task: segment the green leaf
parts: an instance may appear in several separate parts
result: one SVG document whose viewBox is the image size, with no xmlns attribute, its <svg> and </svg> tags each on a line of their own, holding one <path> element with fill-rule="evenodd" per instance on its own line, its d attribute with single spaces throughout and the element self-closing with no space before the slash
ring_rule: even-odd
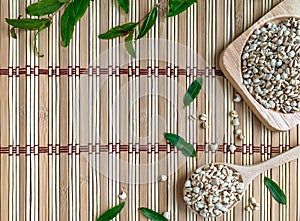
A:
<svg viewBox="0 0 300 221">
<path fill-rule="evenodd" d="M 81 18 L 85 13 L 89 5 L 90 0 L 74 0 L 74 5 L 75 19 L 75 23 L 81 19 Z"/>
<path fill-rule="evenodd" d="M 193 4 L 197 2 L 197 0 L 184 1 L 172 0 L 173 1 L 169 1 L 169 6 L 168 17 L 176 16 L 177 15 L 181 13 L 191 6 Z"/>
<path fill-rule="evenodd" d="M 64 13 L 61 18 L 61 31 L 62 45 L 65 47 L 69 45 L 70 41 L 72 38 L 73 33 L 75 24 L 75 15 L 73 3 L 70 3 L 66 9 L 65 9 Z"/>
<path fill-rule="evenodd" d="M 137 39 L 139 39 L 145 36 L 148 32 L 153 26 L 154 25 L 157 18 L 158 12 L 157 14 L 157 9 L 158 8 L 154 7 L 146 18 L 140 29 L 140 31 L 137 37 Z"/>
<path fill-rule="evenodd" d="M 269 190 L 274 199 L 281 204 L 286 205 L 287 203 L 286 195 L 284 193 L 276 183 L 271 179 L 267 177 L 265 177 L 264 180 L 266 186 Z"/>
<path fill-rule="evenodd" d="M 187 142 L 181 137 L 175 134 L 169 133 L 165 133 L 164 135 L 167 141 L 168 141 L 179 149 L 180 149 L 183 154 L 188 157 L 196 157 L 196 151 L 193 146 L 193 145 Z"/>
<path fill-rule="evenodd" d="M 186 108 L 195 98 L 196 98 L 200 91 L 202 87 L 203 82 L 202 77 L 198 77 L 189 87 L 184 97 L 184 104 Z"/>
<path fill-rule="evenodd" d="M 104 33 L 100 34 L 98 37 L 102 39 L 111 39 L 126 35 L 137 26 L 137 23 L 134 23 L 130 22 L 132 23 L 127 23 L 120 26 L 117 26 Z"/>
<path fill-rule="evenodd" d="M 120 6 L 124 11 L 127 15 L 129 11 L 129 0 L 118 0 L 118 2 Z"/>
<path fill-rule="evenodd" d="M 129 34 L 125 39 L 125 46 L 129 54 L 134 58 L 136 58 L 135 49 L 134 51 L 133 42 L 133 38 L 134 30 L 135 29 L 131 30 Z"/>
<path fill-rule="evenodd" d="M 118 215 L 123 208 L 125 204 L 125 202 L 121 202 L 120 204 L 110 209 L 105 212 L 99 217 L 98 217 L 97 221 L 107 221 L 111 220 Z"/>
<path fill-rule="evenodd" d="M 60 2 L 57 0 L 41 0 L 37 2 L 30 5 L 26 8 L 26 13 L 30 15 L 37 16 L 41 16 L 54 13 L 55 12 L 65 3 Z"/>
<path fill-rule="evenodd" d="M 140 207 L 142 208 L 139 208 L 139 211 L 143 213 L 143 215 L 149 219 L 156 221 L 167 221 L 167 219 L 165 217 L 158 213 L 150 209 L 144 207 Z"/>
<path fill-rule="evenodd" d="M 12 38 L 17 39 L 17 37 L 16 33 L 15 28 L 11 28 L 10 30 L 11 36 Z"/>
<path fill-rule="evenodd" d="M 10 25 L 16 28 L 24 29 L 29 30 L 35 30 L 39 28 L 45 24 L 45 22 L 49 21 L 50 20 L 45 18 L 41 19 L 31 19 L 27 18 L 23 19 L 12 19 L 6 18 L 6 22 Z"/>
</svg>

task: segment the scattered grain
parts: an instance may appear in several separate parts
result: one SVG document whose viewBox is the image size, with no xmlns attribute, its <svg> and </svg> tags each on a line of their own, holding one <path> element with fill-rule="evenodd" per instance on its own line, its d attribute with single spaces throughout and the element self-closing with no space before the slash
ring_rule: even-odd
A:
<svg viewBox="0 0 300 221">
<path fill-rule="evenodd" d="M 206 121 L 202 123 L 202 127 L 206 129 L 210 127 L 209 126 L 207 122 Z"/>
<path fill-rule="evenodd" d="M 162 182 L 168 181 L 167 180 L 167 176 L 165 175 L 161 175 L 159 180 Z"/>
<path fill-rule="evenodd" d="M 233 144 L 232 143 L 229 147 L 229 150 L 232 152 L 230 153 L 234 153 L 236 149 L 236 146 Z"/>
<path fill-rule="evenodd" d="M 200 120 L 202 121 L 206 121 L 208 119 L 208 115 L 206 114 L 201 114 L 199 117 Z"/>
<path fill-rule="evenodd" d="M 169 220 L 170 218 L 170 213 L 167 211 L 166 210 L 163 214 L 164 217 Z"/>
<path fill-rule="evenodd" d="M 241 96 L 239 94 L 235 94 L 233 101 L 237 103 L 240 102 L 241 102 Z M 254 73 L 255 71 L 257 74 L 258 70 L 259 69 L 255 69 Z"/>
</svg>

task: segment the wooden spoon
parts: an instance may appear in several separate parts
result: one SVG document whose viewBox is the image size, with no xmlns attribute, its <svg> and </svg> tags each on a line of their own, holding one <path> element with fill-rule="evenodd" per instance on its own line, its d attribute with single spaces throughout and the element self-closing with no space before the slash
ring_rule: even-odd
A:
<svg viewBox="0 0 300 221">
<path fill-rule="evenodd" d="M 245 166 L 230 164 L 225 163 L 221 162 L 217 162 L 213 163 L 215 165 L 222 164 L 239 173 L 242 181 L 245 185 L 245 187 L 242 193 L 241 192 L 241 196 L 244 194 L 247 187 L 257 176 L 264 172 L 268 170 L 289 162 L 294 160 L 300 158 L 300 146 L 297 146 L 288 151 L 277 156 L 264 162 L 257 164 L 249 166 Z M 239 201 L 236 202 L 236 203 L 232 205 L 229 209 L 231 209 L 237 205 Z M 200 167 L 200 169 L 202 169 L 208 165 L 203 165 L 205 166 Z M 189 205 L 189 209 L 190 208 L 195 212 L 191 207 Z M 223 215 L 222 213 L 220 216 Z"/>
</svg>

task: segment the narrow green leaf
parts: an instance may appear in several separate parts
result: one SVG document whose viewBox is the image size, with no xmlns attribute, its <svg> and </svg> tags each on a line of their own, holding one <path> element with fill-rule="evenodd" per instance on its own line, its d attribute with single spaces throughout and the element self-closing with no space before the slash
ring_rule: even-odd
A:
<svg viewBox="0 0 300 221">
<path fill-rule="evenodd" d="M 193 4 L 197 2 L 197 0 L 184 1 L 172 0 L 173 1 L 169 1 L 169 6 L 168 17 L 176 16 L 177 15 L 183 12 Z"/>
<path fill-rule="evenodd" d="M 29 30 L 34 30 L 39 28 L 45 24 L 45 22 L 46 22 L 50 20 L 45 18 L 41 19 L 31 19 L 27 18 L 23 19 L 12 19 L 6 18 L 6 22 L 10 25 L 16 28 L 24 29 Z"/>
<path fill-rule="evenodd" d="M 203 82 L 202 77 L 198 77 L 189 87 L 185 95 L 184 100 L 184 104 L 186 107 L 196 98 L 200 91 L 202 87 Z"/>
<path fill-rule="evenodd" d="M 188 157 L 196 157 L 196 151 L 193 146 L 193 145 L 187 142 L 181 137 L 175 134 L 169 133 L 165 133 L 164 135 L 167 141 L 168 141 L 179 149 L 180 149 L 183 154 Z"/>
<path fill-rule="evenodd" d="M 274 199 L 281 204 L 286 205 L 287 203 L 286 195 L 284 193 L 276 183 L 271 179 L 267 177 L 265 177 L 264 180 L 266 186 L 269 190 Z"/>
<path fill-rule="evenodd" d="M 121 202 L 120 204 L 110 209 L 105 212 L 99 217 L 98 217 L 97 221 L 107 221 L 111 220 L 118 215 L 123 208 L 125 204 L 125 202 Z"/>
<path fill-rule="evenodd" d="M 61 7 L 64 3 L 57 0 L 41 0 L 37 2 L 30 5 L 26 8 L 26 13 L 30 15 L 37 16 L 41 16 L 54 13 L 55 12 L 61 8 Z"/>
<path fill-rule="evenodd" d="M 118 0 L 118 2 L 120 6 L 124 11 L 127 15 L 129 11 L 129 0 Z"/>
<path fill-rule="evenodd" d="M 150 209 L 144 207 L 140 207 L 142 208 L 139 208 L 139 211 L 143 213 L 143 215 L 149 219 L 156 221 L 167 221 L 167 219 L 165 217 L 158 213 Z"/>
<path fill-rule="evenodd" d="M 195 150 L 193 145 L 189 143 L 184 140 L 180 140 L 177 145 L 177 148 L 179 148 L 183 154 L 184 155 L 188 157 L 197 157 L 196 150 Z"/>
<path fill-rule="evenodd" d="M 65 3 L 69 1 L 70 0 L 57 0 L 60 2 Z"/>
<path fill-rule="evenodd" d="M 98 37 L 102 39 L 111 39 L 126 35 L 131 31 L 137 26 L 137 23 L 136 23 L 130 22 L 132 23 L 127 23 L 120 26 L 117 26 L 104 33 L 100 34 Z"/>
<path fill-rule="evenodd" d="M 74 5 L 75 19 L 75 23 L 81 19 L 81 18 L 85 13 L 89 5 L 90 0 L 74 0 Z"/>
<path fill-rule="evenodd" d="M 73 33 L 75 24 L 75 16 L 73 3 L 70 3 L 66 9 L 65 9 L 64 13 L 61 18 L 61 31 L 62 45 L 65 47 L 69 45 L 70 41 L 72 38 Z"/>
<path fill-rule="evenodd" d="M 139 39 L 145 36 L 153 26 L 155 23 L 157 18 L 158 12 L 157 14 L 157 9 L 158 8 L 154 7 L 146 18 L 140 29 L 140 31 L 137 37 L 137 39 Z"/>
<path fill-rule="evenodd" d="M 136 58 L 135 49 L 134 51 L 133 42 L 133 38 L 134 30 L 135 29 L 131 30 L 129 34 L 125 39 L 125 46 L 129 54 L 134 58 Z"/>
<path fill-rule="evenodd" d="M 169 133 L 165 133 L 164 135 L 167 141 L 168 141 L 175 146 L 176 146 L 180 139 L 184 139 L 179 136 L 175 134 Z"/>
<path fill-rule="evenodd" d="M 17 35 L 15 29 L 16 28 L 11 28 L 10 30 L 11 36 L 12 38 L 17 39 Z"/>
</svg>

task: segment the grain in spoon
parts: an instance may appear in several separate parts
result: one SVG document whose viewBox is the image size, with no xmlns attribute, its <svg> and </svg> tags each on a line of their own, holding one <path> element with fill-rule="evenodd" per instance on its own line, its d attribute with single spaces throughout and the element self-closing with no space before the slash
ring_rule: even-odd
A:
<svg viewBox="0 0 300 221">
<path fill-rule="evenodd" d="M 247 187 L 251 182 L 252 180 L 265 171 L 279 166 L 283 164 L 299 158 L 300 156 L 300 145 L 290 150 L 262 163 L 249 166 L 243 166 L 224 163 L 214 163 L 203 166 L 197 169 L 185 183 L 184 192 L 184 201 L 186 202 L 190 209 L 204 217 L 217 217 L 222 215 L 234 207 L 241 199 Z"/>
</svg>

